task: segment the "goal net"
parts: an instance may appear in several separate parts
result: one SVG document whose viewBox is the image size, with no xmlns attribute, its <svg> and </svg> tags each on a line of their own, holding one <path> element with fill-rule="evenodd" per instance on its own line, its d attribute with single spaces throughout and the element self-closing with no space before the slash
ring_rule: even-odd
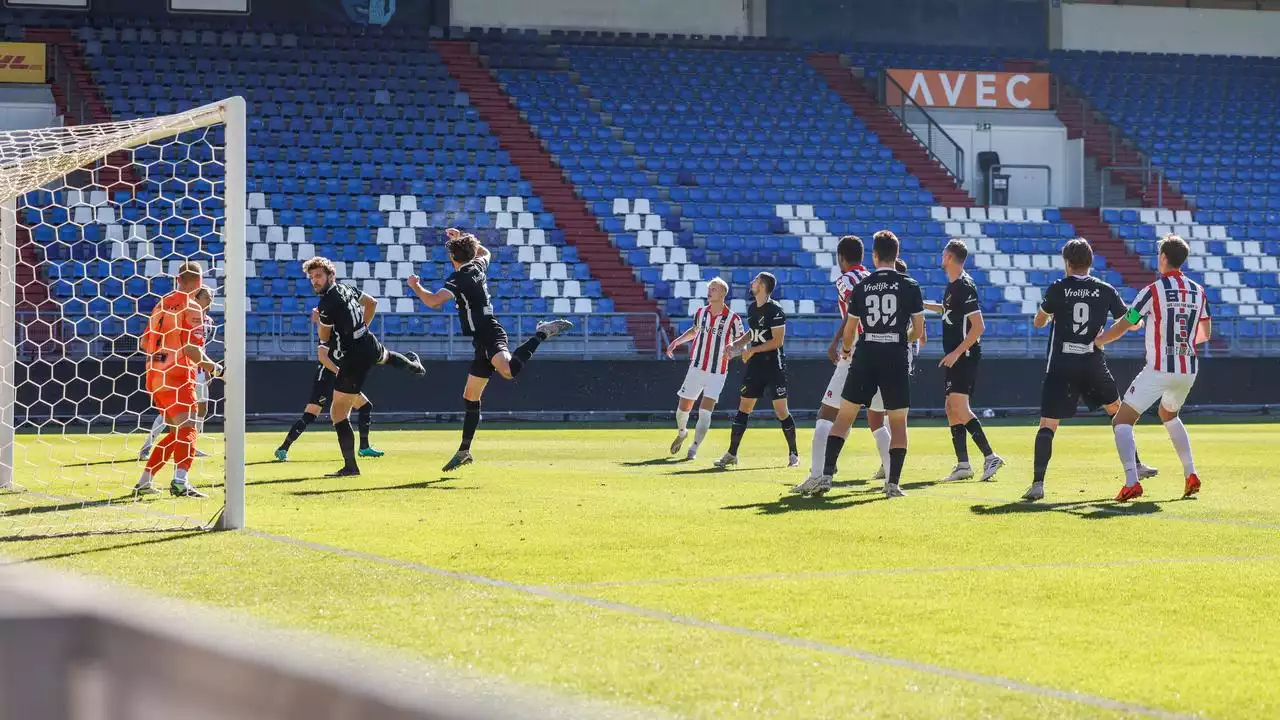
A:
<svg viewBox="0 0 1280 720">
<path fill-rule="evenodd" d="M 241 527 L 244 519 L 245 123 L 243 99 L 232 98 L 179 114 L 105 124 L 0 132 L 0 539 L 73 534 Z M 213 303 L 186 316 L 202 322 L 206 354 L 226 367 L 222 378 L 181 388 L 186 371 L 165 348 L 181 347 L 183 333 L 146 333 L 155 312 L 158 323 L 179 296 L 161 300 L 176 290 L 178 268 L 188 261 L 199 263 Z M 179 496 L 170 491 L 180 442 L 165 441 L 170 427 L 154 421 L 165 406 L 172 421 L 193 389 L 199 404 L 197 455 L 187 473 L 187 483 L 206 497 Z M 155 426 L 165 466 L 152 480 L 158 495 L 133 492 L 147 462 L 139 458 Z"/>
</svg>

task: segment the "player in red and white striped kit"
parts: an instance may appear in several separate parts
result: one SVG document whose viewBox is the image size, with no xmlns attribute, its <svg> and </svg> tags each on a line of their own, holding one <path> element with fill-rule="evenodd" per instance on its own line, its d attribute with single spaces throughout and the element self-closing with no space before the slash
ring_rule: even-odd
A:
<svg viewBox="0 0 1280 720">
<path fill-rule="evenodd" d="M 1158 411 L 1183 466 L 1185 479 L 1184 498 L 1199 492 L 1200 481 L 1196 473 L 1188 434 L 1178 414 L 1195 382 L 1199 363 L 1196 347 L 1210 339 L 1211 323 L 1204 288 L 1182 274 L 1181 268 L 1189 253 L 1189 244 L 1179 236 L 1168 235 L 1161 241 L 1158 261 L 1159 279 L 1141 291 L 1124 317 L 1097 338 L 1095 344 L 1101 347 L 1119 338 L 1132 326 L 1145 321 L 1146 365 L 1124 395 L 1122 405 L 1112 420 L 1116 444 L 1127 480 L 1115 500 L 1122 502 L 1142 497 L 1143 490 L 1137 474 L 1133 425 L 1144 411 L 1158 400 L 1160 404 Z"/>
<path fill-rule="evenodd" d="M 831 379 L 821 401 L 811 448 L 811 470 L 807 479 L 792 488 L 792 493 L 821 495 L 830 490 L 832 478 L 824 472 L 827 441 L 839 411 L 842 393 L 852 358 L 841 356 L 839 344 L 842 339 L 844 326 L 848 311 L 848 299 L 855 286 L 870 274 L 863 264 L 864 256 L 864 246 L 861 238 L 851 235 L 840 238 L 837 248 L 837 263 L 841 273 L 834 282 L 838 303 L 842 318 L 828 350 L 828 357 L 835 366 Z"/>
<path fill-rule="evenodd" d="M 679 399 L 676 414 L 678 433 L 670 448 L 670 453 L 674 455 L 679 452 L 688 434 L 687 423 L 695 401 L 702 396 L 693 442 L 685 459 L 693 459 L 710 426 L 713 411 L 725 382 L 730 358 L 729 347 L 745 333 L 744 323 L 739 315 L 731 311 L 727 304 L 728 284 L 718 277 L 708 281 L 707 296 L 708 304 L 695 312 L 693 325 L 668 345 L 666 355 L 671 359 L 676 348 L 691 341 L 690 365 L 683 383 L 678 392 Z"/>
</svg>

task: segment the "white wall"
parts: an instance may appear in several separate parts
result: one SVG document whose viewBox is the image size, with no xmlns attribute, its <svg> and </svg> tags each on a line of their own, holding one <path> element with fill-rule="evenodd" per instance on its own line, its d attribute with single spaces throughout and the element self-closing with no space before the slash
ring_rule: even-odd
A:
<svg viewBox="0 0 1280 720">
<path fill-rule="evenodd" d="M 47 86 L 23 85 L 24 86 L 0 87 L 0 131 L 33 129 L 57 126 L 61 125 L 51 93 Z"/>
<path fill-rule="evenodd" d="M 1126 51 L 1165 53 L 1214 54 L 1259 56 L 1280 56 L 1280 11 L 1220 10 L 1062 3 L 1062 47 L 1069 50 Z"/>
<path fill-rule="evenodd" d="M 1003 165 L 1048 165 L 1050 174 L 1041 169 L 1008 169 L 1003 173 L 1010 176 L 1010 206 L 1031 207 L 1080 207 L 1083 197 L 1083 142 L 1068 142 L 1066 130 L 1051 112 L 1038 111 L 934 111 L 931 115 L 964 151 L 966 164 L 964 189 L 976 199 L 983 197 L 983 177 L 978 168 L 978 153 L 990 150 L 997 152 Z M 991 130 L 978 130 L 979 123 L 991 123 Z"/>
<path fill-rule="evenodd" d="M 750 34 L 749 9 L 752 3 L 748 0 L 599 0 L 452 0 L 451 24 L 457 26 L 582 29 L 661 33 L 744 35 Z M 763 33 L 762 22 L 756 32 Z"/>
</svg>

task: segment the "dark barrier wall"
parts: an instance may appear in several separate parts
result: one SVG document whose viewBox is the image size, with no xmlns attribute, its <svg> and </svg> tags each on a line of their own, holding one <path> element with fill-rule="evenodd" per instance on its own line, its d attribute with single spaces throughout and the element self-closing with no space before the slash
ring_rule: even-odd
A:
<svg viewBox="0 0 1280 720">
<path fill-rule="evenodd" d="M 678 361 L 567 361 L 542 359 L 533 361 L 515 383 L 494 377 L 483 401 L 489 411 L 663 411 L 671 409 L 688 365 Z M 60 417 L 123 416 L 149 412 L 146 392 L 140 392 L 142 366 L 114 361 L 87 360 L 19 366 L 19 415 L 37 423 Z M 365 390 L 382 412 L 459 412 L 468 362 L 427 361 L 427 377 L 418 378 L 384 367 L 374 368 Z M 1206 359 L 1190 400 L 1191 405 L 1280 405 L 1280 384 L 1274 381 L 1277 358 Z M 317 364 L 303 361 L 258 361 L 248 365 L 247 405 L 250 415 L 297 413 L 306 402 Z M 978 408 L 1037 407 L 1044 366 L 1042 359 L 984 359 L 973 405 Z M 831 374 L 831 364 L 818 360 L 793 360 L 789 366 L 791 407 L 799 410 L 816 408 Z M 925 359 L 913 381 L 913 407 L 941 408 L 942 375 L 934 360 Z M 719 409 L 734 408 L 743 369 L 742 363 L 733 363 Z M 1122 392 L 1141 366 L 1139 360 L 1116 360 L 1111 364 Z M 214 383 L 214 401 L 221 397 L 220 383 Z"/>
<path fill-rule="evenodd" d="M 1044 0 L 847 0 L 774 0 L 767 4 L 767 31 L 769 36 L 809 40 L 834 40 L 852 43 L 891 46 L 898 50 L 904 45 L 953 45 L 986 47 L 1045 48 L 1047 41 L 1047 9 Z"/>
</svg>

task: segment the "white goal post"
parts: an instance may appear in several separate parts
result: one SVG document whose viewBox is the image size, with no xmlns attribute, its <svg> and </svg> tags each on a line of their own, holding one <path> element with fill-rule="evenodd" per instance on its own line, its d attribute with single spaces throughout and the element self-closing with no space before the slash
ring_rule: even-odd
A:
<svg viewBox="0 0 1280 720">
<path fill-rule="evenodd" d="M 246 224 L 246 115 L 244 99 L 233 97 L 178 114 L 101 124 L 0 132 L 0 538 L 80 533 L 242 528 L 245 522 Z M 209 499 L 135 497 L 131 490 L 143 465 L 137 457 L 155 417 L 145 382 L 145 359 L 136 341 L 158 299 L 172 288 L 174 269 L 185 260 L 201 261 L 215 299 L 206 320 L 218 340 L 207 349 L 225 369 L 220 389 L 210 388 L 203 425 L 222 426 L 220 449 L 201 434 L 198 449 L 212 452 L 191 468 L 191 485 L 208 491 Z M 172 462 L 155 482 L 167 484 Z"/>
</svg>

